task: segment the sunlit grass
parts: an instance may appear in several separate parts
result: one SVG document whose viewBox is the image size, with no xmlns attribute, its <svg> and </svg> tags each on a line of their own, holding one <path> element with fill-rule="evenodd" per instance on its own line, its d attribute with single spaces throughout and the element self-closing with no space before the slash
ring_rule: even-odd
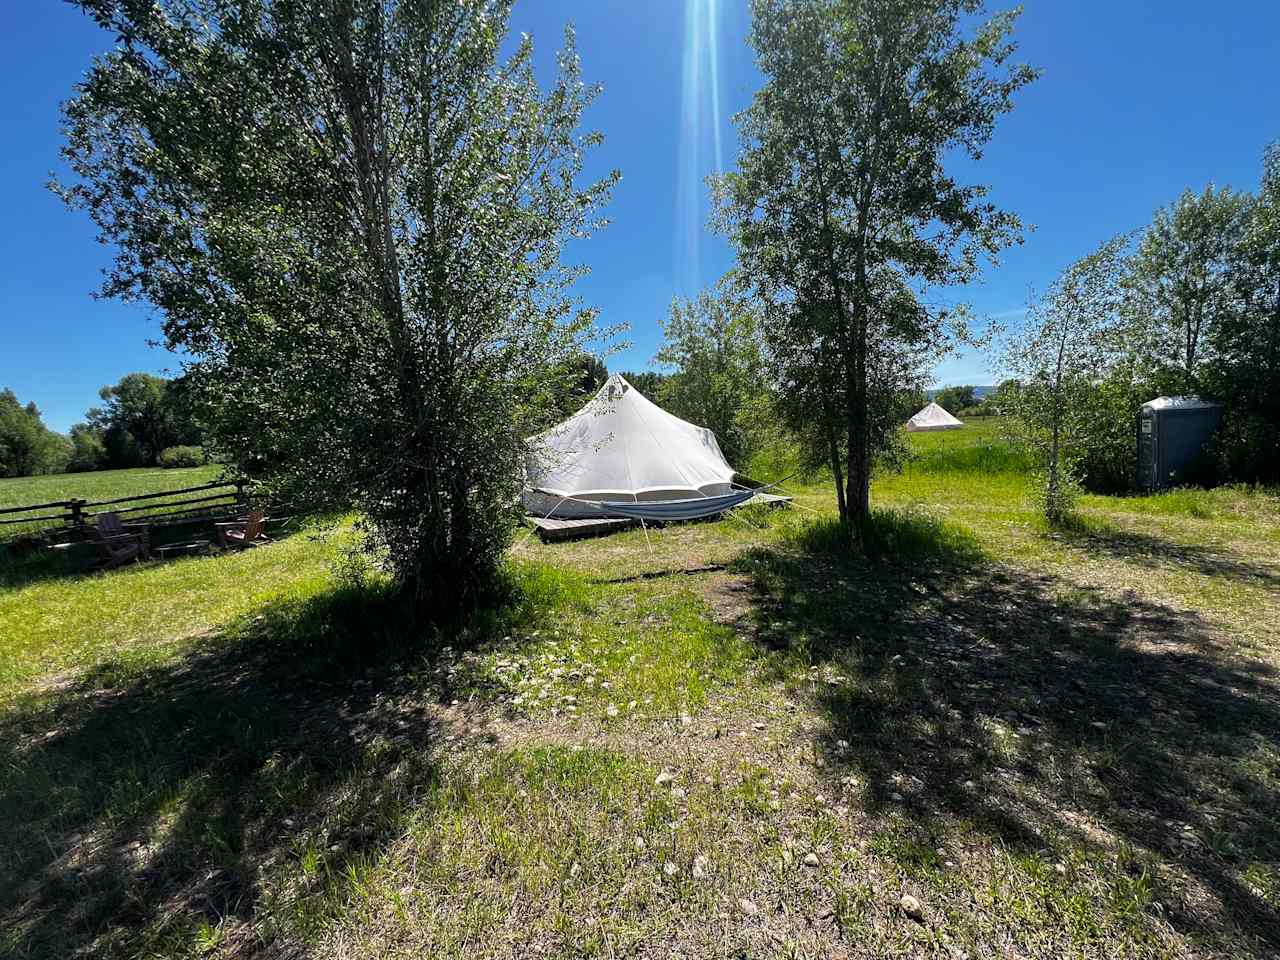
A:
<svg viewBox="0 0 1280 960">
<path fill-rule="evenodd" d="M 1182 488 L 1151 494 L 1122 497 L 1084 497 L 1084 505 L 1134 514 L 1228 521 L 1245 520 L 1280 521 L 1280 491 L 1257 486 L 1231 485 L 1212 489 Z"/>
<path fill-rule="evenodd" d="M 916 502 L 903 507 L 874 508 L 870 522 L 854 536 L 833 516 L 809 519 L 788 527 L 782 535 L 782 542 L 807 554 L 845 556 L 855 553 L 869 558 L 890 557 L 898 561 L 917 561 L 966 556 L 975 557 L 980 554 L 979 540 L 967 529 L 942 520 L 922 507 Z"/>
<path fill-rule="evenodd" d="M 904 466 L 904 473 L 910 477 L 932 474 L 975 474 L 986 475 L 1026 473 L 1030 468 L 1030 461 L 1026 452 L 1010 438 L 1010 425 L 1001 417 L 983 417 L 969 419 L 962 428 L 956 430 L 916 432 L 908 435 L 912 456 Z"/>
<path fill-rule="evenodd" d="M 676 717 L 704 705 L 713 688 L 740 680 L 745 663 L 752 655 L 752 647 L 730 629 L 707 619 L 701 593 L 693 586 L 675 590 L 663 583 L 644 582 L 624 585 L 600 585 L 588 592 L 589 601 L 557 606 L 554 621 L 519 643 L 503 642 L 491 650 L 472 651 L 445 659 L 447 668 L 457 672 L 460 695 L 497 695 L 508 708 L 525 715 L 574 717 L 588 715 L 610 720 L 644 717 Z"/>
<path fill-rule="evenodd" d="M 213 482 L 224 473 L 220 465 L 212 464 L 200 467 L 167 469 L 144 468 L 0 479 L 0 508 L 26 506 L 74 499 L 101 501 L 191 487 Z M 0 541 L 49 528 L 49 523 L 27 524 L 0 524 Z M 20 515 L 2 515 L 0 519 L 17 519 Z M 40 511 L 38 515 L 58 513 L 54 511 Z M 165 502 L 162 497 L 157 503 Z"/>
<path fill-rule="evenodd" d="M 0 478 L 0 508 L 71 499 L 100 500 L 139 495 L 212 482 L 224 472 L 220 465 L 212 464 L 200 467 L 167 469 L 151 468 L 95 471 L 16 478 Z"/>
<path fill-rule="evenodd" d="M 0 641 L 5 655 L 0 659 L 0 702 L 31 679 L 109 659 L 119 664 L 143 665 L 176 655 L 204 635 L 270 603 L 312 597 L 332 587 L 333 538 L 324 530 L 307 529 L 268 547 L 229 554 L 136 565 L 113 571 L 38 579 L 15 589 L 0 589 Z"/>
</svg>

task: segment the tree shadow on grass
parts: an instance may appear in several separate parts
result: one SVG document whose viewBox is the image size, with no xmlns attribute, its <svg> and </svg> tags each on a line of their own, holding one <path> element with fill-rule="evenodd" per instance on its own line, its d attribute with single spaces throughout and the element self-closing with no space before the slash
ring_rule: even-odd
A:
<svg viewBox="0 0 1280 960">
<path fill-rule="evenodd" d="M 1093 516 L 1073 515 L 1052 528 L 1047 536 L 1087 551 L 1145 565 L 1187 571 L 1211 577 L 1225 577 L 1232 580 L 1267 587 L 1280 587 L 1280 572 L 1276 568 L 1254 563 L 1234 553 L 1207 545 L 1186 543 L 1119 528 L 1107 520 Z"/>
<path fill-rule="evenodd" d="M 399 831 L 408 812 L 439 778 L 432 751 L 442 732 L 438 703 L 452 693 L 431 670 L 440 641 L 457 633 L 416 625 L 401 598 L 388 591 L 340 589 L 304 602 L 278 604 L 232 626 L 180 660 L 138 670 L 113 661 L 62 685 L 26 694 L 0 722 L 0 953 L 14 957 L 183 953 L 229 918 L 235 937 L 272 939 L 305 930 L 325 891 L 361 865 L 371 863 Z M 474 619 L 483 635 L 512 629 L 513 605 L 499 605 Z M 266 882 L 272 876 L 296 877 L 286 883 Z"/>
<path fill-rule="evenodd" d="M 152 526 L 149 534 L 152 557 L 148 560 L 134 560 L 111 570 L 101 570 L 102 556 L 94 543 L 87 540 L 75 541 L 58 548 L 50 548 L 42 541 L 31 537 L 0 541 L 0 590 L 17 589 L 47 581 L 85 578 L 164 564 L 189 555 L 185 553 L 176 553 L 167 558 L 161 555 L 160 548 L 205 541 L 204 554 L 220 552 L 209 520 L 173 526 Z M 283 540 L 302 532 L 313 523 L 333 525 L 338 519 L 337 515 L 322 515 L 304 519 L 305 526 L 301 526 L 291 520 L 287 522 L 270 521 L 267 531 L 273 542 Z"/>
<path fill-rule="evenodd" d="M 34 543 L 24 541 L 15 543 L 0 543 L 0 589 L 18 589 L 44 581 L 74 578 L 92 574 L 96 557 L 92 552 L 93 548 L 87 544 L 66 550 L 51 550 Z"/>
<path fill-rule="evenodd" d="M 1263 663 L 1232 658 L 1200 617 L 1159 606 L 1134 594 L 1119 598 L 985 560 L 957 533 L 936 522 L 898 516 L 888 526 L 913 526 L 907 560 L 850 558 L 836 554 L 821 524 L 800 540 L 750 551 L 737 564 L 753 580 L 755 632 L 781 677 L 804 677 L 826 718 L 827 770 L 834 778 L 859 773 L 871 811 L 901 811 L 929 839 L 965 824 L 1009 849 L 1033 853 L 1073 844 L 1130 846 L 1189 878 L 1183 889 L 1160 888 L 1150 908 L 1183 933 L 1271 954 L 1280 946 L 1280 913 L 1242 874 L 1280 859 L 1280 828 L 1274 817 L 1280 783 L 1280 700 L 1275 669 Z"/>
</svg>

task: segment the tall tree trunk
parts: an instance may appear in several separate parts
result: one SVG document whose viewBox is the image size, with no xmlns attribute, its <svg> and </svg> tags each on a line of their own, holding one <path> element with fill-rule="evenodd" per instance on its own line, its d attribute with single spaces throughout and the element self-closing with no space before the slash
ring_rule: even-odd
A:
<svg viewBox="0 0 1280 960">
<path fill-rule="evenodd" d="M 846 490 L 846 498 L 850 524 L 860 528 L 870 516 L 870 459 L 868 455 L 866 395 L 865 383 L 859 384 L 863 376 L 856 368 L 862 365 L 855 362 L 855 370 L 853 374 L 853 396 L 847 406 L 848 423 L 847 428 L 848 440 Z"/>
<path fill-rule="evenodd" d="M 830 285 L 835 328 L 843 335 L 844 351 L 846 410 L 847 468 L 842 495 L 838 469 L 834 471 L 838 492 L 837 497 L 842 523 L 848 527 L 851 539 L 857 539 L 869 513 L 869 475 L 867 451 L 865 359 L 865 299 L 859 295 L 854 304 L 855 311 L 861 309 L 856 318 L 850 317 L 846 294 L 840 275 L 830 211 L 830 203 L 820 145 L 810 122 L 809 126 L 820 193 L 828 279 Z M 861 269 L 860 280 L 865 288 L 865 261 L 866 213 L 864 209 L 859 215 L 859 235 L 863 239 L 857 255 Z M 855 361 L 860 341 L 863 349 L 863 360 L 860 365 Z M 859 339 L 854 329 L 861 329 L 864 335 Z"/>
<path fill-rule="evenodd" d="M 867 353 L 867 283 L 865 246 L 860 246 L 855 262 L 854 294 L 846 341 L 846 410 L 848 439 L 846 486 L 846 498 L 850 524 L 858 535 L 870 516 L 870 466 L 868 426 Z"/>
<path fill-rule="evenodd" d="M 835 486 L 840 522 L 847 526 L 849 522 L 848 510 L 845 492 L 843 472 L 841 467 L 837 437 L 833 426 L 829 424 L 828 429 L 829 457 Z"/>
<path fill-rule="evenodd" d="M 872 466 L 869 413 L 868 356 L 869 305 L 868 248 L 884 140 L 880 133 L 897 52 L 897 43 L 890 40 L 875 64 L 877 79 L 874 98 L 873 130 L 867 163 L 861 164 L 858 178 L 854 285 L 850 331 L 851 337 L 848 373 L 846 386 L 849 429 L 848 469 L 846 498 L 850 515 L 850 526 L 861 536 L 870 518 L 870 490 Z"/>
<path fill-rule="evenodd" d="M 1047 488 L 1047 507 L 1046 512 L 1051 522 L 1060 519 L 1059 508 L 1060 474 L 1060 422 L 1061 412 L 1056 406 L 1055 402 L 1048 469 Z"/>
<path fill-rule="evenodd" d="M 1061 482 L 1060 462 L 1061 450 L 1061 424 L 1063 415 L 1062 386 L 1063 370 L 1067 339 L 1065 331 L 1060 338 L 1051 397 L 1051 413 L 1052 421 L 1046 496 L 1046 517 L 1051 521 L 1061 520 L 1060 502 Z"/>
<path fill-rule="evenodd" d="M 352 161 L 356 176 L 368 271 L 374 281 L 375 306 L 385 326 L 389 345 L 396 360 L 395 380 L 406 422 L 394 428 L 403 431 L 403 481 L 406 487 L 426 491 L 435 520 L 425 526 L 436 533 L 434 543 L 418 543 L 412 565 L 415 572 L 406 576 L 405 586 L 421 609 L 448 594 L 451 588 L 440 579 L 452 568 L 442 561 L 450 556 L 450 504 L 438 464 L 439 443 L 430 417 L 435 404 L 424 394 L 422 365 L 427 360 L 421 355 L 405 305 L 398 248 L 392 227 L 391 159 L 382 71 L 388 54 L 386 28 L 379 12 L 365 30 L 376 31 L 376 50 L 363 49 L 364 60 L 357 60 L 354 8 L 350 0 L 340 0 L 335 6 L 334 29 L 338 55 L 334 66 L 338 93 L 351 137 Z M 437 168 L 432 154 L 433 88 L 429 81 L 423 112 L 427 146 L 423 174 L 428 186 L 427 217 L 434 235 Z M 431 291 L 433 304 L 440 301 L 436 290 Z"/>
<path fill-rule="evenodd" d="M 1189 316 L 1186 339 L 1186 368 L 1184 378 L 1184 395 L 1192 395 L 1196 393 L 1194 372 L 1195 362 L 1195 357 L 1198 347 L 1199 332 L 1203 321 L 1203 293 L 1197 302 L 1194 318 Z"/>
</svg>

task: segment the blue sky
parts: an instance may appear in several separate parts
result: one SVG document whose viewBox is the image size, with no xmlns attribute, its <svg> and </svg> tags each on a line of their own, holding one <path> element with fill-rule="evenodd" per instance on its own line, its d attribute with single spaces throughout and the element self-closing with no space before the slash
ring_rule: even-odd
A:
<svg viewBox="0 0 1280 960">
<path fill-rule="evenodd" d="M 961 168 L 965 177 L 992 185 L 994 199 L 1036 226 L 1023 246 L 1010 251 L 971 288 L 935 295 L 1015 320 L 1032 290 L 1041 288 L 1065 265 L 1114 233 L 1140 226 L 1184 189 L 1212 182 L 1253 190 L 1258 180 L 1262 147 L 1280 136 L 1280 4 L 1272 0 L 1233 0 L 1212 6 L 1190 0 L 1028 0 L 1017 32 L 1022 58 L 1042 68 L 1043 78 L 1023 93 L 980 163 Z M 608 212 L 614 223 L 595 239 L 572 246 L 570 255 L 593 269 L 578 291 L 601 310 L 603 322 L 629 324 L 632 347 L 609 361 L 614 370 L 647 366 L 660 336 L 657 324 L 673 294 L 687 295 L 714 281 L 732 262 L 725 241 L 706 232 L 705 176 L 733 163 L 737 142 L 730 116 L 747 103 L 759 80 L 744 42 L 747 21 L 744 0 L 526 0 L 516 6 L 512 29 L 532 33 L 542 62 L 549 65 L 566 20 L 575 22 L 585 77 L 606 87 L 588 120 L 607 137 L 590 163 L 595 173 L 616 167 L 624 174 Z M 4 147 L 0 152 L 0 383 L 41 406 L 51 427 L 64 430 L 95 402 L 98 388 L 132 370 L 174 371 L 177 359 L 147 344 L 158 335 L 158 323 L 145 306 L 91 300 L 110 252 L 98 245 L 86 217 L 66 211 L 44 185 L 58 165 L 59 107 L 93 56 L 112 42 L 75 9 L 54 0 L 0 2 L 0 102 L 7 104 Z M 939 383 L 991 382 L 984 357 L 962 354 L 936 370 Z"/>
</svg>

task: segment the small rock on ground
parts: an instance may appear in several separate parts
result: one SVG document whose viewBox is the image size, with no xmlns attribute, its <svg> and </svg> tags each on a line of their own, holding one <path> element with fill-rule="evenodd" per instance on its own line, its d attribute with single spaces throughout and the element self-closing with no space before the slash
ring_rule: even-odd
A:
<svg viewBox="0 0 1280 960">
<path fill-rule="evenodd" d="M 924 922 L 924 913 L 923 906 L 920 900 L 909 894 L 903 894 L 900 900 L 900 906 L 903 912 L 909 917 L 919 922 Z"/>
</svg>

